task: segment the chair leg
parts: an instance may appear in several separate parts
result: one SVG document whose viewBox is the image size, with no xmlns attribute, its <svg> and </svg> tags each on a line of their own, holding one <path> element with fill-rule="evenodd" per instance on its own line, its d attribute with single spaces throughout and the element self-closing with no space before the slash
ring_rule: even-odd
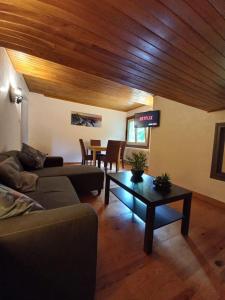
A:
<svg viewBox="0 0 225 300">
<path fill-rule="evenodd" d="M 124 169 L 125 168 L 124 163 L 124 159 L 122 159 L 122 168 Z"/>
<path fill-rule="evenodd" d="M 112 170 L 112 161 L 110 164 L 110 170 Z"/>
<path fill-rule="evenodd" d="M 116 161 L 116 174 L 118 171 L 118 163 Z"/>
</svg>

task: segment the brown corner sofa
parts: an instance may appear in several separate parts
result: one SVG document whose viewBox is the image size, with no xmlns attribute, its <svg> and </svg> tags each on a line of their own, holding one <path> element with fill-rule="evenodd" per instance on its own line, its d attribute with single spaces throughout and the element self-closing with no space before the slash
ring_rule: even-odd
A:
<svg viewBox="0 0 225 300">
<path fill-rule="evenodd" d="M 63 159 L 59 157 L 47 157 L 44 168 L 33 171 L 39 176 L 36 192 L 25 193 L 41 204 L 46 209 L 0 221 L 0 299 L 5 300 L 11 299 L 36 300 L 79 300 L 94 299 L 96 275 L 97 241 L 98 220 L 95 211 L 87 204 L 80 203 L 77 192 L 97 190 L 99 194 L 103 186 L 104 174 L 99 168 L 88 166 L 63 166 Z M 0 162 L 12 155 L 18 156 L 18 151 L 11 151 L 0 154 Z"/>
</svg>

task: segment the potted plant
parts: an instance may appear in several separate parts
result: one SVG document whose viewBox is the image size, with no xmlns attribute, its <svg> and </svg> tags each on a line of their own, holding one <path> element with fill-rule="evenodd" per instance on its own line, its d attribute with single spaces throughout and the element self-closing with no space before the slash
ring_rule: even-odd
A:
<svg viewBox="0 0 225 300">
<path fill-rule="evenodd" d="M 134 153 L 134 151 L 131 155 L 131 157 L 127 157 L 127 161 L 129 165 L 130 164 L 132 168 L 131 171 L 133 175 L 132 178 L 133 181 L 137 182 L 142 180 L 142 176 L 146 167 L 146 163 L 147 159 L 146 154 L 142 153 L 144 152 Z"/>
<path fill-rule="evenodd" d="M 159 191 L 165 192 L 169 192 L 171 187 L 171 184 L 170 177 L 167 173 L 163 173 L 161 176 L 157 176 L 153 181 L 154 186 L 155 184 L 155 189 Z"/>
</svg>

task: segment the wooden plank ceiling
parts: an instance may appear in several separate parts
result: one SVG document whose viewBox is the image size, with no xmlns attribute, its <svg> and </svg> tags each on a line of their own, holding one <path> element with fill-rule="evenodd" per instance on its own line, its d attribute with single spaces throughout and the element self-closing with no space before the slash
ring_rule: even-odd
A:
<svg viewBox="0 0 225 300">
<path fill-rule="evenodd" d="M 58 0 L 0 0 L 0 46 L 19 51 L 74 69 L 106 79 L 126 86 L 158 95 L 208 111 L 225 109 L 225 6 L 223 0 L 98 0 L 68 0 L 64 1 Z M 36 67 L 30 69 L 34 71 L 27 74 L 26 79 L 34 89 L 41 89 L 42 83 L 50 93 L 54 91 L 57 81 L 37 76 Z M 24 65 L 22 73 L 26 74 Z M 64 92 L 63 81 L 61 87 Z M 54 77 L 50 69 L 49 73 Z"/>
<path fill-rule="evenodd" d="M 61 99 L 101 107 L 123 111 L 127 111 L 141 106 L 144 104 L 153 105 L 153 96 L 147 92 L 139 90 L 87 73 L 71 68 L 45 60 L 23 53 L 13 50 L 7 50 L 8 54 L 17 72 L 22 73 L 30 91 L 42 94 L 49 97 Z"/>
</svg>

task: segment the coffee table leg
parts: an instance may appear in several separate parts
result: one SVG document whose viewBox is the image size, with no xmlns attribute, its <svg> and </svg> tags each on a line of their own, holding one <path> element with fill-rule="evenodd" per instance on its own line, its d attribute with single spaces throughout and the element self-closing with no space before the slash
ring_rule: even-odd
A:
<svg viewBox="0 0 225 300">
<path fill-rule="evenodd" d="M 146 212 L 146 223 L 145 228 L 144 245 L 144 251 L 148 254 L 152 253 L 153 243 L 154 227 L 155 211 L 155 207 L 153 206 L 148 206 Z"/>
<path fill-rule="evenodd" d="M 181 231 L 182 235 L 188 235 L 190 219 L 191 203 L 192 199 L 192 195 L 191 193 L 188 197 L 187 195 L 183 201 L 183 216 L 182 220 Z"/>
<path fill-rule="evenodd" d="M 109 203 L 109 196 L 110 182 L 110 178 L 106 173 L 105 191 L 105 205 L 108 205 Z"/>
</svg>

